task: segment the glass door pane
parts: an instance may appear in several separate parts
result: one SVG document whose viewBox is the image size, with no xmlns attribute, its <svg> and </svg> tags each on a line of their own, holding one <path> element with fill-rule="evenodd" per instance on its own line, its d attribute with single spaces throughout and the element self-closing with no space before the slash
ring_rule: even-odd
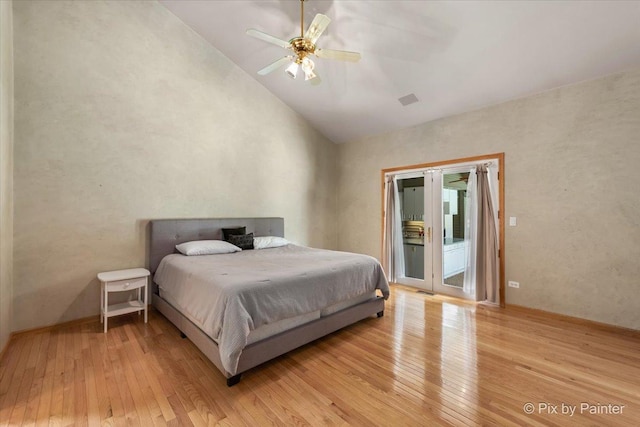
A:
<svg viewBox="0 0 640 427">
<path fill-rule="evenodd" d="M 399 280 L 402 283 L 424 289 L 431 289 L 431 283 L 427 284 L 425 280 L 425 246 L 424 242 L 425 232 L 425 180 L 424 176 L 418 176 L 398 180 L 398 189 L 400 193 L 402 225 L 404 262 L 405 267 L 404 272 L 404 277 Z"/>
<path fill-rule="evenodd" d="M 465 229 L 465 198 L 467 182 L 469 173 L 463 173 L 443 174 L 443 186 L 442 190 L 443 198 L 443 221 L 444 225 L 443 236 L 443 274 L 444 284 L 455 287 L 462 288 L 464 275 L 465 265 L 464 235 Z"/>
<path fill-rule="evenodd" d="M 442 273 L 434 288 L 440 293 L 463 298 L 470 298 L 463 290 L 464 276 L 466 266 L 465 253 L 465 214 L 467 183 L 470 172 L 445 170 L 442 175 L 440 190 L 441 195 L 440 214 L 442 219 L 441 238 L 442 245 L 440 253 L 441 259 Z"/>
</svg>

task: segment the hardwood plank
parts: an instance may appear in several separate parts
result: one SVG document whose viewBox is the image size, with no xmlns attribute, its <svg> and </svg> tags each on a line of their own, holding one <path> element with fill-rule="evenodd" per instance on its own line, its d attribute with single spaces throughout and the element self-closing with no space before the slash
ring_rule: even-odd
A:
<svg viewBox="0 0 640 427">
<path fill-rule="evenodd" d="M 172 420 L 168 425 L 177 426 L 193 426 L 193 423 L 190 418 L 177 394 L 168 397 L 168 400 L 171 405 L 173 410 L 176 415 L 176 419 Z M 195 409 L 190 409 L 192 410 L 188 412 L 196 412 Z"/>
<path fill-rule="evenodd" d="M 45 355 L 46 359 L 46 364 L 41 391 L 39 397 L 39 402 L 35 425 L 39 427 L 43 427 L 48 425 L 53 391 L 53 387 L 55 372 L 57 350 L 58 346 L 59 332 L 53 329 L 50 333 L 50 338 L 48 347 Z"/>
<path fill-rule="evenodd" d="M 21 383 L 17 393 L 15 406 L 13 408 L 9 421 L 9 425 L 23 425 L 24 417 L 26 410 L 27 400 L 29 395 L 29 391 L 31 387 L 33 379 L 35 368 L 29 367 L 24 372 Z"/>
<path fill-rule="evenodd" d="M 145 425 L 150 422 L 149 419 L 156 422 L 158 416 L 162 415 L 160 408 L 152 392 L 148 382 L 141 367 L 143 361 L 139 351 L 137 351 L 136 340 L 129 336 L 129 326 L 125 324 L 124 331 L 127 339 L 123 344 L 121 357 L 125 358 L 123 365 L 127 367 L 125 371 L 129 376 L 128 381 L 137 383 L 137 388 L 141 393 L 132 394 L 141 419 L 141 423 Z"/>
<path fill-rule="evenodd" d="M 35 425 L 38 408 L 42 394 L 44 379 L 47 363 L 48 350 L 51 332 L 47 331 L 43 333 L 37 334 L 40 338 L 40 342 L 36 356 L 27 365 L 34 367 L 34 375 L 25 413 L 23 424 L 25 426 L 30 426 Z"/>
<path fill-rule="evenodd" d="M 85 385 L 85 400 L 87 403 L 86 410 L 87 408 L 87 422 L 88 426 L 99 426 L 101 422 L 100 417 L 98 391 L 95 378 L 96 374 L 93 367 L 85 367 L 84 371 Z M 86 357 L 90 360 L 90 355 Z"/>
<path fill-rule="evenodd" d="M 49 416 L 49 426 L 58 426 L 62 424 L 63 402 L 64 379 L 65 373 L 65 351 L 67 338 L 69 334 L 67 327 L 58 331 L 58 343 L 55 358 L 56 361 L 54 371 Z"/>
<path fill-rule="evenodd" d="M 60 419 L 60 426 L 67 426 L 73 424 L 74 417 L 75 413 L 74 409 L 76 403 L 74 397 L 76 365 L 75 360 L 75 339 L 77 330 L 74 325 L 65 336 L 65 352 L 63 361 L 64 363 L 63 386 L 62 393 L 62 415 Z"/>
<path fill-rule="evenodd" d="M 216 413 L 224 414 L 225 418 L 218 420 L 218 424 L 223 423 L 230 423 L 237 426 L 245 425 L 249 426 L 260 425 L 272 425 L 273 423 L 259 421 L 261 417 L 256 417 L 254 412 L 246 410 L 240 403 L 242 397 L 251 392 L 244 391 L 239 388 L 227 388 L 225 380 L 218 375 L 214 375 L 216 369 L 213 365 L 196 347 L 192 345 L 188 347 L 190 352 L 193 356 L 188 366 L 192 371 L 192 375 L 198 378 L 201 385 L 206 391 L 202 393 L 209 397 L 215 404 Z"/>
<path fill-rule="evenodd" d="M 122 368 L 126 382 L 126 386 L 130 392 L 133 401 L 136 418 L 138 418 L 141 425 L 147 426 L 152 424 L 151 415 L 148 408 L 143 391 L 146 391 L 147 388 L 145 384 L 141 385 L 137 378 L 132 365 L 127 357 L 127 348 L 123 346 L 118 351 L 119 360 L 122 362 Z"/>
<path fill-rule="evenodd" d="M 170 382 L 173 393 L 166 397 L 169 401 L 175 415 L 181 420 L 188 419 L 185 415 L 195 409 L 194 405 L 183 385 L 188 382 L 186 375 L 181 365 L 183 361 L 182 353 L 174 350 L 181 347 L 181 343 L 174 341 L 169 341 L 174 344 L 169 344 L 164 334 L 159 336 L 157 356 L 160 364 L 167 375 L 166 379 Z M 179 412 L 183 414 L 181 418 L 176 411 L 177 406 L 179 408 Z M 169 345 L 173 347 L 174 351 L 170 352 Z M 172 404 L 171 397 L 175 398 Z"/>
<path fill-rule="evenodd" d="M 157 377 L 151 368 L 152 362 L 140 363 L 138 367 L 144 375 L 152 391 L 158 406 L 165 421 L 170 421 L 174 419 L 175 415 L 164 393 Z M 131 356 L 133 356 L 140 361 L 145 362 L 145 359 L 152 357 L 152 355 L 145 355 L 140 344 L 138 339 L 136 339 L 134 331 L 126 325 L 125 328 L 130 340 L 132 351 Z"/>
<path fill-rule="evenodd" d="M 24 341 L 24 346 L 22 347 L 20 355 L 15 366 L 15 371 L 13 375 L 12 382 L 7 389 L 3 405 L 10 407 L 10 411 L 7 412 L 6 417 L 0 420 L 5 425 L 17 425 L 21 424 L 26 404 L 27 383 L 30 382 L 33 376 L 34 368 L 27 368 L 27 363 L 30 357 L 35 340 L 33 335 L 28 337 L 23 337 Z"/>
<path fill-rule="evenodd" d="M 108 348 L 108 341 L 105 335 L 97 333 L 91 347 L 91 351 L 94 368 L 97 370 L 96 379 L 96 386 L 99 387 L 100 393 L 99 405 L 101 422 L 109 421 L 113 425 L 124 425 L 125 413 L 122 401 L 118 387 L 118 383 L 113 372 L 110 355 Z M 100 324 L 95 325 L 100 327 Z"/>
<path fill-rule="evenodd" d="M 194 378 L 189 376 L 189 369 L 192 362 L 191 360 L 185 360 L 185 367 L 184 371 L 186 375 L 181 379 L 182 385 L 193 405 L 203 419 L 207 423 L 215 423 L 224 418 L 225 414 L 220 409 L 213 399 L 211 399 L 206 390 L 202 386 L 200 382 L 192 381 L 188 378 Z"/>
<path fill-rule="evenodd" d="M 122 344 L 118 333 L 108 334 L 107 345 L 107 351 L 112 369 L 111 372 L 112 376 L 109 380 L 116 383 L 117 387 L 118 393 L 122 402 L 122 415 L 114 419 L 117 424 L 139 426 L 140 422 L 139 416 L 136 410 L 133 398 L 132 396 L 133 392 L 128 385 L 126 376 L 123 367 L 123 361 L 121 358 L 120 351 Z"/>
<path fill-rule="evenodd" d="M 195 427 L 205 427 L 208 425 L 200 415 L 198 411 L 194 409 L 187 414 Z"/>
<path fill-rule="evenodd" d="M 73 391 L 74 406 L 73 425 L 85 427 L 88 423 L 88 404 L 86 398 L 87 394 L 87 390 L 85 378 L 85 361 L 90 362 L 90 357 L 84 358 L 82 357 L 78 358 L 78 355 L 82 355 L 82 351 L 80 346 L 76 346 L 74 350 L 76 357 L 74 365 L 74 375 L 75 379 L 73 383 L 74 386 Z M 76 337 L 80 337 L 79 333 Z M 90 365 L 87 369 L 91 369 Z M 79 340 L 75 339 L 77 343 Z"/>
<path fill-rule="evenodd" d="M 93 369 L 93 376 L 92 381 L 96 391 L 95 401 L 91 403 L 94 407 L 98 421 L 103 424 L 107 419 L 112 417 L 111 401 L 108 387 L 105 375 L 105 362 L 102 356 L 104 353 L 104 347 L 99 340 L 95 330 L 89 334 L 88 352 L 88 356 L 91 360 L 91 365 Z M 93 392 L 90 388 L 87 392 L 90 396 Z M 86 383 L 89 384 L 89 379 Z M 93 397 L 88 398 L 93 400 Z"/>
<path fill-rule="evenodd" d="M 14 394 L 8 391 L 13 389 L 20 380 L 16 378 L 18 374 L 16 370 L 17 364 L 20 359 L 20 355 L 27 340 L 20 337 L 11 340 L 10 345 L 6 348 L 0 363 L 5 368 L 0 379 L 0 426 L 6 426 L 8 422 L 14 404 L 13 398 Z"/>
<path fill-rule="evenodd" d="M 180 339 L 178 330 L 153 309 L 149 314 L 148 326 L 135 314 L 110 319 L 109 333 L 103 334 L 98 318 L 91 322 L 71 323 L 15 336 L 0 361 L 0 425 L 103 425 L 107 426 L 274 425 L 489 425 L 576 426 L 586 425 L 635 426 L 640 418 L 640 333 L 517 307 L 498 309 L 452 299 L 418 294 L 413 289 L 394 285 L 383 319 L 369 318 L 246 372 L 238 385 L 228 389 L 223 376 L 188 339 Z M 576 413 L 571 416 L 551 413 L 540 404 L 557 405 L 559 411 L 562 404 L 575 406 Z M 607 414 L 602 412 L 608 403 L 625 405 L 620 414 Z M 590 403 L 600 414 L 579 409 L 582 402 Z M 523 406 L 529 401 L 536 406 L 533 414 L 524 413 Z"/>
</svg>

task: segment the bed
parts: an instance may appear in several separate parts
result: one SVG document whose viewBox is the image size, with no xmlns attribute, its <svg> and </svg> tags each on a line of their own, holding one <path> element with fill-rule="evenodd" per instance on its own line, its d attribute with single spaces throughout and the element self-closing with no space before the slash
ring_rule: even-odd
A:
<svg viewBox="0 0 640 427">
<path fill-rule="evenodd" d="M 154 220 L 150 222 L 149 267 L 153 275 L 152 304 L 205 354 L 226 378 L 228 387 L 237 384 L 247 370 L 346 326 L 372 316 L 382 317 L 384 310 L 384 300 L 390 294 L 387 282 L 378 261 L 368 256 L 308 248 L 291 244 L 276 248 L 245 251 L 224 255 L 187 256 L 176 254 L 175 245 L 196 240 L 222 240 L 222 228 L 244 226 L 256 236 L 284 236 L 284 218 L 232 218 L 228 219 L 188 219 Z"/>
</svg>

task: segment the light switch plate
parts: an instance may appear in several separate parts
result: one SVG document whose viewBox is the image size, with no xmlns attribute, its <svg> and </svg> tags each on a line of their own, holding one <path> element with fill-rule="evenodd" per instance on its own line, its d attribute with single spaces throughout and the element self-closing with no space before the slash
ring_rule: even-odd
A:
<svg viewBox="0 0 640 427">
<path fill-rule="evenodd" d="M 517 218 L 515 217 L 509 217 L 509 226 L 516 226 L 517 224 Z"/>
</svg>

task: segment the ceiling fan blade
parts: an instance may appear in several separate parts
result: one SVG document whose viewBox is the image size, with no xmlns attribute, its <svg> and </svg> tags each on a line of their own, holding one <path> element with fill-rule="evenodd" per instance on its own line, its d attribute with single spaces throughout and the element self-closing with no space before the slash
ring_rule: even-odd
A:
<svg viewBox="0 0 640 427">
<path fill-rule="evenodd" d="M 304 37 L 309 40 L 314 44 L 320 36 L 325 30 L 331 21 L 331 19 L 326 16 L 322 14 L 317 14 L 312 22 L 309 27 Z"/>
<path fill-rule="evenodd" d="M 361 58 L 361 54 L 356 52 L 343 51 L 339 50 L 323 49 L 315 49 L 315 55 L 321 58 L 341 60 L 345 61 L 354 62 L 358 62 Z"/>
<path fill-rule="evenodd" d="M 467 183 L 468 181 L 468 176 L 461 176 L 459 179 L 447 182 L 450 184 L 453 183 L 462 182 Z"/>
<path fill-rule="evenodd" d="M 266 75 L 274 71 L 285 64 L 291 61 L 292 57 L 293 56 L 287 56 L 277 60 L 271 64 L 258 71 L 259 76 L 260 75 Z"/>
<path fill-rule="evenodd" d="M 276 45 L 280 46 L 284 48 L 290 48 L 291 46 L 289 42 L 270 35 L 255 29 L 247 29 L 246 34 L 251 36 Z"/>
</svg>

